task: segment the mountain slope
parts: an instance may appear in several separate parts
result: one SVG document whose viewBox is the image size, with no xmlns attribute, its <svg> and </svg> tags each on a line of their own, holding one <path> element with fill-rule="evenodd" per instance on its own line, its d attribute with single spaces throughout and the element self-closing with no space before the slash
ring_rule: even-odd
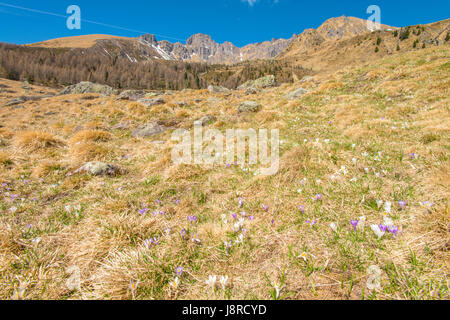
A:
<svg viewBox="0 0 450 320">
<path fill-rule="evenodd" d="M 278 55 L 276 59 L 284 63 L 303 66 L 305 68 L 310 68 L 316 72 L 327 72 L 337 70 L 345 66 L 366 63 L 400 51 L 418 50 L 424 47 L 448 44 L 447 34 L 450 30 L 450 19 L 426 25 L 420 25 L 403 28 L 393 28 L 385 26 L 382 30 L 371 32 L 364 32 L 358 35 L 351 37 L 355 30 L 362 30 L 364 23 L 359 22 L 355 25 L 355 29 L 341 28 L 336 28 L 332 30 L 344 30 L 338 33 L 340 37 L 328 27 L 316 30 L 312 29 L 307 30 L 292 41 L 288 48 Z M 340 18 L 339 26 L 346 18 Z"/>
<path fill-rule="evenodd" d="M 210 94 L 207 89 L 159 93 L 164 103 L 151 107 L 136 102 L 93 94 L 82 94 L 48 97 L 49 89 L 32 85 L 24 89 L 22 83 L 0 79 L 0 200 L 2 204 L 0 215 L 0 299 L 19 297 L 29 300 L 106 299 L 110 300 L 181 299 L 272 299 L 283 278 L 280 296 L 289 299 L 379 299 L 386 300 L 449 299 L 448 275 L 450 271 L 448 206 L 450 119 L 449 112 L 450 46 L 442 45 L 392 54 L 363 66 L 352 67 L 304 82 L 267 89 L 249 97 L 242 91 Z M 171 135 L 178 129 L 193 130 L 194 121 L 205 118 L 204 128 L 224 133 L 229 129 L 278 129 L 280 134 L 280 169 L 274 177 L 257 176 L 259 165 L 177 165 L 170 159 L 175 142 Z M 122 169 L 115 176 L 73 173 L 89 161 L 102 161 Z M 156 122 L 165 130 L 147 138 L 134 138 L 133 131 Z M 238 105 L 249 99 L 262 105 L 258 112 L 238 113 Z M 228 276 L 228 282 L 213 289 L 205 284 L 210 275 Z M 309 92 L 292 101 L 285 96 L 301 86 Z M 19 105 L 3 106 L 9 101 L 23 96 L 31 97 Z M 70 281 L 76 271 L 80 276 L 80 282 Z M 174 281 L 179 266 L 183 268 L 175 286 Z"/>
</svg>

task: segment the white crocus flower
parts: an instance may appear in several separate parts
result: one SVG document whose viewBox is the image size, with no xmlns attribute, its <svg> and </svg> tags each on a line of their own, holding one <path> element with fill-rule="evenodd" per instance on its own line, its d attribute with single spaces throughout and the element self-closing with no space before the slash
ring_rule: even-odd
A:
<svg viewBox="0 0 450 320">
<path fill-rule="evenodd" d="M 386 216 L 385 216 L 383 220 L 383 224 L 386 226 L 393 226 L 393 220 L 390 218 Z"/>
<path fill-rule="evenodd" d="M 172 288 L 177 289 L 179 285 L 179 279 L 180 278 L 176 277 L 175 278 L 173 281 L 169 282 L 169 284 Z"/>
<path fill-rule="evenodd" d="M 359 216 L 359 221 L 357 227 L 358 229 L 363 230 L 364 230 L 366 219 L 366 217 L 365 216 L 361 216 L 360 218 Z"/>
<path fill-rule="evenodd" d="M 226 214 L 222 214 L 221 217 L 223 223 L 226 224 L 228 223 L 228 221 L 226 217 Z"/>
<path fill-rule="evenodd" d="M 375 224 L 373 224 L 370 226 L 372 231 L 375 233 L 379 240 L 380 239 L 381 239 L 385 233 L 385 231 L 380 230 L 379 226 Z"/>
<path fill-rule="evenodd" d="M 379 210 L 383 204 L 383 200 L 376 200 L 377 206 Z"/>
<path fill-rule="evenodd" d="M 332 222 L 331 224 L 330 222 L 330 228 L 335 232 L 337 232 L 337 225 L 336 224 Z"/>
<path fill-rule="evenodd" d="M 212 288 L 214 289 L 216 284 L 217 278 L 217 276 L 216 275 L 212 276 L 214 275 L 209 275 L 209 277 L 207 281 L 206 279 L 206 284 Z"/>
<path fill-rule="evenodd" d="M 384 205 L 384 208 L 385 212 L 390 213 L 391 213 L 391 209 L 392 203 L 388 201 L 386 201 Z"/>
<path fill-rule="evenodd" d="M 229 277 L 226 275 L 227 276 L 222 276 L 220 277 L 220 281 L 219 281 L 224 291 L 227 285 L 227 282 Z"/>
</svg>

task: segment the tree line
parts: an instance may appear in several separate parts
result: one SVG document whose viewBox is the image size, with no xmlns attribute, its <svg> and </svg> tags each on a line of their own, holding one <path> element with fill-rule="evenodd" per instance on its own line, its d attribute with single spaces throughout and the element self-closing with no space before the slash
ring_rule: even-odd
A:
<svg viewBox="0 0 450 320">
<path fill-rule="evenodd" d="M 210 65 L 203 63 L 192 63 L 173 61 L 152 60 L 136 62 L 132 62 L 127 58 L 119 55 L 107 56 L 95 48 L 85 49 L 41 48 L 4 44 L 0 44 L 0 77 L 16 80 L 27 81 L 31 83 L 54 87 L 58 87 L 70 85 L 85 81 L 108 85 L 118 89 L 147 89 L 158 90 L 163 89 L 178 90 L 186 88 L 200 89 L 205 88 L 210 84 L 223 85 L 229 88 L 235 88 L 245 81 L 254 79 L 269 74 L 274 74 L 279 82 L 286 82 L 293 81 L 293 74 L 300 76 L 309 73 L 300 67 L 291 67 L 275 60 L 261 60 L 242 63 L 234 66 L 218 65 Z"/>
</svg>

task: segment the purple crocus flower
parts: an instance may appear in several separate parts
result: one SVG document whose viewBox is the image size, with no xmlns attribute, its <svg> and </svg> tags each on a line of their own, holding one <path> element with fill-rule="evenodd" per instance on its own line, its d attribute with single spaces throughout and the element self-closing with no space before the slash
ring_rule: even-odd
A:
<svg viewBox="0 0 450 320">
<path fill-rule="evenodd" d="M 271 220 L 271 225 L 274 225 L 274 219 Z"/>
<path fill-rule="evenodd" d="M 157 205 L 161 205 L 161 199 L 160 201 L 159 199 L 155 201 Z"/>
<path fill-rule="evenodd" d="M 253 216 L 249 216 L 249 220 L 252 221 L 256 218 Z"/>
<path fill-rule="evenodd" d="M 299 208 L 300 211 L 303 215 L 305 212 L 305 207 L 302 205 L 300 205 Z"/>
<path fill-rule="evenodd" d="M 144 242 L 145 248 L 146 246 L 149 250 L 151 248 L 152 244 L 152 240 L 150 239 L 146 239 Z"/>
<path fill-rule="evenodd" d="M 395 236 L 397 236 L 399 229 L 399 227 L 397 226 L 388 226 L 387 228 L 389 232 L 393 234 Z"/>
<path fill-rule="evenodd" d="M 352 225 L 354 230 L 356 230 L 356 228 L 359 222 L 358 220 L 350 220 L 351 225 Z"/>
<path fill-rule="evenodd" d="M 147 211 L 148 213 L 148 208 L 144 208 L 140 210 L 139 209 L 139 214 L 142 215 L 146 213 Z"/>
<path fill-rule="evenodd" d="M 176 273 L 179 277 L 181 277 L 183 272 L 183 267 L 180 266 L 175 269 Z"/>
<path fill-rule="evenodd" d="M 197 220 L 199 219 L 195 216 L 188 216 L 188 220 L 192 223 L 199 221 Z"/>
<path fill-rule="evenodd" d="M 186 235 L 186 230 L 184 229 L 183 228 L 180 232 L 181 237 L 184 239 Z"/>
<path fill-rule="evenodd" d="M 402 210 L 405 210 L 407 203 L 405 201 L 401 200 L 397 202 L 399 203 L 398 204 Z"/>
<path fill-rule="evenodd" d="M 154 245 L 159 245 L 159 239 L 161 238 L 157 237 L 158 238 L 155 237 L 151 240 Z"/>
<path fill-rule="evenodd" d="M 306 222 L 307 223 L 312 227 L 313 226 L 317 223 L 316 222 L 315 220 L 311 220 L 307 219 Z"/>
<path fill-rule="evenodd" d="M 180 204 L 180 200 L 178 199 L 174 201 L 175 205 L 179 205 Z"/>
<path fill-rule="evenodd" d="M 242 208 L 244 203 L 244 199 L 241 197 L 239 197 L 239 208 Z"/>
<path fill-rule="evenodd" d="M 322 199 L 322 195 L 320 194 L 316 194 L 316 196 L 314 198 L 315 201 L 321 201 Z"/>
<path fill-rule="evenodd" d="M 410 153 L 409 156 L 413 161 L 416 157 L 416 154 L 414 153 Z"/>
<path fill-rule="evenodd" d="M 237 218 L 237 213 L 233 213 L 232 216 L 235 221 Z"/>
<path fill-rule="evenodd" d="M 263 203 L 262 207 L 264 210 L 264 211 L 268 212 L 269 208 L 269 206 L 264 204 Z"/>
<path fill-rule="evenodd" d="M 385 232 L 387 229 L 387 227 L 381 224 L 379 226 L 380 231 Z"/>
<path fill-rule="evenodd" d="M 231 164 L 226 164 L 226 168 L 230 168 L 231 166 Z"/>
</svg>

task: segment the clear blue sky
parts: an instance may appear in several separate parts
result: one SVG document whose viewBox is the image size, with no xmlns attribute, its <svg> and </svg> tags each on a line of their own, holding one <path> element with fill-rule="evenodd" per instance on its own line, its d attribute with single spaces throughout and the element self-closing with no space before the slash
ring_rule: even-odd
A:
<svg viewBox="0 0 450 320">
<path fill-rule="evenodd" d="M 368 18 L 367 7 L 373 4 L 380 6 L 383 24 L 398 26 L 429 23 L 449 18 L 450 14 L 450 1 L 446 0 L 352 0 L 237 0 L 146 0 L 139 1 L 69 0 L 40 1 L 32 0 L 15 1 L 9 0 L 0 0 L 0 41 L 4 42 L 20 44 L 37 42 L 53 38 L 89 34 L 109 34 L 132 37 L 138 36 L 140 32 L 158 34 L 157 39 L 175 41 L 173 38 L 183 41 L 194 33 L 208 33 L 218 42 L 230 41 L 238 46 L 278 38 L 290 38 L 294 33 L 298 34 L 307 28 L 316 28 L 328 18 L 342 15 Z M 124 28 L 129 30 L 119 29 L 86 22 L 82 22 L 81 30 L 68 30 L 66 26 L 67 7 L 74 4 L 81 8 L 81 18 L 83 19 Z M 5 6 L 5 4 L 56 14 L 52 15 Z"/>
</svg>

